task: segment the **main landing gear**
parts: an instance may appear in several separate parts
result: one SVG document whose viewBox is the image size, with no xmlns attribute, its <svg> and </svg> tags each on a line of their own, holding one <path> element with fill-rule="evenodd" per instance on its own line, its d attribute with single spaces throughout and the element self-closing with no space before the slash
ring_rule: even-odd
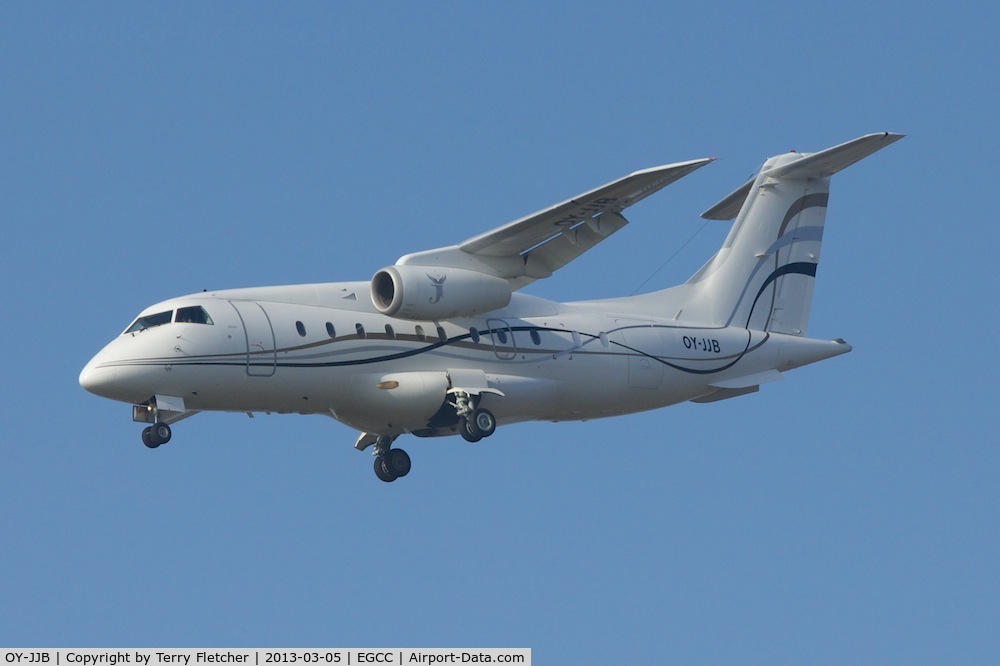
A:
<svg viewBox="0 0 1000 666">
<path fill-rule="evenodd" d="M 473 411 L 471 415 L 461 417 L 459 427 L 461 436 L 467 441 L 473 443 L 491 435 L 495 432 L 496 426 L 496 418 L 489 410 L 481 408 Z"/>
<path fill-rule="evenodd" d="M 408 474 L 411 469 L 411 461 L 409 456 L 404 450 L 390 448 L 397 435 L 385 436 L 363 435 L 358 444 L 357 448 L 366 448 L 374 437 L 374 471 L 377 477 L 384 482 L 391 482 Z M 455 405 L 459 415 L 459 432 L 466 441 L 476 442 L 495 433 L 497 425 L 496 419 L 492 412 L 484 408 L 472 409 L 468 394 L 463 392 L 456 395 Z"/>
<path fill-rule="evenodd" d="M 454 406 L 459 419 L 459 432 L 466 441 L 474 443 L 493 434 L 497 425 L 496 418 L 489 410 L 482 408 L 474 408 L 472 397 L 467 391 L 460 389 L 451 389 L 448 393 L 454 396 L 454 402 L 449 403 Z"/>
<path fill-rule="evenodd" d="M 409 456 L 404 450 L 390 448 L 395 437 L 379 436 L 374 446 L 374 470 L 377 477 L 384 482 L 391 482 L 408 474 L 411 468 L 411 461 Z"/>
<path fill-rule="evenodd" d="M 172 434 L 171 428 L 165 423 L 159 422 L 143 429 L 141 437 L 143 444 L 150 449 L 154 449 L 161 445 L 170 441 Z"/>
</svg>

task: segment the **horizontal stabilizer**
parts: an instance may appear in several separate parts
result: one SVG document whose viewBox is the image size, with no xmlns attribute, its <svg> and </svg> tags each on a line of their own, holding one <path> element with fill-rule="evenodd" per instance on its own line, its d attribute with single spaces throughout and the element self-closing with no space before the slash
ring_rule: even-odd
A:
<svg viewBox="0 0 1000 666">
<path fill-rule="evenodd" d="M 766 176 L 777 178 L 795 179 L 822 178 L 830 176 L 904 137 L 902 134 L 884 132 L 864 136 L 816 153 L 804 155 L 801 159 L 792 161 L 764 172 Z"/>
<path fill-rule="evenodd" d="M 783 375 L 776 370 L 773 369 L 762 372 L 735 378 L 712 382 L 709 386 L 725 389 L 741 389 L 783 379 Z"/>
<path fill-rule="evenodd" d="M 706 395 L 691 400 L 690 402 L 702 404 L 715 402 L 758 392 L 759 386 L 756 385 L 748 387 L 735 389 L 718 389 Z"/>
<path fill-rule="evenodd" d="M 711 208 L 703 213 L 701 217 L 705 219 L 714 220 L 729 220 L 736 217 L 749 194 L 754 181 L 755 180 L 751 179 Z"/>
<path fill-rule="evenodd" d="M 772 369 L 762 372 L 713 382 L 707 385 L 717 390 L 690 401 L 696 403 L 710 403 L 758 392 L 761 384 L 783 379 L 783 375 L 776 370 Z"/>
<path fill-rule="evenodd" d="M 816 153 L 804 154 L 799 158 L 763 172 L 764 176 L 775 178 L 794 179 L 825 178 L 832 175 L 905 136 L 901 134 L 884 132 L 864 136 Z M 752 178 L 702 214 L 701 218 L 713 220 L 731 220 L 737 216 L 750 193 L 756 179 Z"/>
</svg>

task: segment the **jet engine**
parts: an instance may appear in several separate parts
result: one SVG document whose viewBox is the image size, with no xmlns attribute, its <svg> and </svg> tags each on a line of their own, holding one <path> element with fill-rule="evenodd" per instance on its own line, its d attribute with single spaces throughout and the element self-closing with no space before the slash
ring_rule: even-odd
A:
<svg viewBox="0 0 1000 666">
<path fill-rule="evenodd" d="M 386 315 L 413 320 L 430 321 L 455 317 L 471 316 L 501 308 L 509 304 L 512 292 L 511 287 L 506 279 L 467 269 L 403 265 L 393 265 L 378 271 L 371 280 L 371 299 L 376 309 Z"/>
</svg>

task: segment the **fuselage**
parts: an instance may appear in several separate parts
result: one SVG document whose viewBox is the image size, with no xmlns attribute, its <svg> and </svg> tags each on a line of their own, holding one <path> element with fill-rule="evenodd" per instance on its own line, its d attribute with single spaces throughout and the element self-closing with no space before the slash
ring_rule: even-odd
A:
<svg viewBox="0 0 1000 666">
<path fill-rule="evenodd" d="M 365 281 L 266 287 L 197 293 L 151 305 L 85 366 L 79 381 L 91 393 L 132 404 L 132 420 L 146 424 L 140 439 L 152 449 L 171 441 L 171 425 L 200 411 L 325 414 L 361 431 L 354 448 L 373 450 L 375 476 L 388 483 L 409 474 L 410 455 L 392 444 L 403 432 L 425 437 L 458 435 L 472 443 L 491 436 L 500 425 L 533 420 L 585 420 L 650 410 L 686 401 L 713 402 L 753 393 L 788 370 L 848 352 L 847 342 L 806 338 L 829 197 L 830 178 L 839 171 L 903 137 L 886 132 L 863 136 L 816 153 L 785 153 L 767 159 L 753 177 L 703 214 L 706 219 L 732 220 L 731 230 L 716 254 L 685 283 L 643 295 L 564 304 L 519 293 L 522 288 L 548 276 L 629 224 L 622 211 L 713 160 L 699 159 L 640 170 L 545 209 L 448 246 L 406 254 Z"/>
<path fill-rule="evenodd" d="M 489 389 L 480 400 L 503 424 L 529 420 L 580 420 L 624 414 L 666 406 L 714 393 L 728 377 L 745 376 L 771 369 L 788 369 L 850 350 L 847 345 L 737 328 L 700 327 L 660 318 L 604 311 L 607 302 L 564 304 L 516 293 L 507 307 L 475 317 L 444 321 L 414 321 L 381 315 L 369 301 L 367 281 L 205 292 L 161 302 L 144 310 L 133 324 L 93 358 L 80 375 L 81 384 L 95 394 L 138 405 L 158 395 L 182 397 L 186 410 L 326 414 L 367 433 L 440 435 L 455 433 L 455 418 L 441 418 L 450 376 L 462 371 L 481 372 Z"/>
</svg>

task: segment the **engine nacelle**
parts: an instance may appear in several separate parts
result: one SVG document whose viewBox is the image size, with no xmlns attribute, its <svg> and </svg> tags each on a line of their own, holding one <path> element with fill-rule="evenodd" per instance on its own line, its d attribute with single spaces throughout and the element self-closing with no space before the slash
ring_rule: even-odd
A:
<svg viewBox="0 0 1000 666">
<path fill-rule="evenodd" d="M 427 321 L 475 315 L 504 307 L 510 303 L 512 291 L 507 279 L 461 268 L 394 265 L 378 271 L 373 277 L 371 283 L 371 299 L 376 309 L 383 314 L 406 319 Z"/>
</svg>

